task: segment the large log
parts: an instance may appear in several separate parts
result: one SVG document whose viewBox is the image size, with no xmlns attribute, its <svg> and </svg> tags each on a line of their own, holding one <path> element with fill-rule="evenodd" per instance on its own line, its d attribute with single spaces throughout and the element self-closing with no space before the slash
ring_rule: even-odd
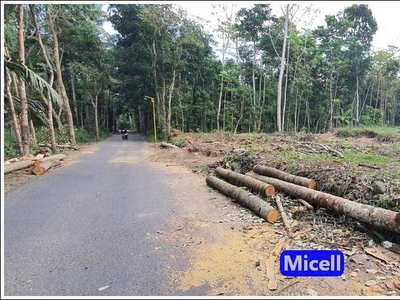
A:
<svg viewBox="0 0 400 300">
<path fill-rule="evenodd" d="M 293 184 L 274 178 L 263 176 L 249 171 L 246 175 L 267 183 L 274 185 L 277 189 L 282 191 L 295 197 L 302 198 L 314 205 L 327 208 L 339 214 L 343 214 L 376 227 L 397 233 L 400 233 L 400 213 L 385 209 L 355 202 L 347 199 Z"/>
<path fill-rule="evenodd" d="M 163 148 L 175 148 L 180 149 L 179 147 L 169 143 L 163 142 L 161 142 L 160 147 Z"/>
<path fill-rule="evenodd" d="M 259 216 L 269 222 L 274 223 L 278 218 L 278 211 L 271 206 L 265 201 L 249 192 L 242 189 L 215 177 L 216 176 L 209 175 L 206 179 L 207 184 L 211 187 L 232 198 L 236 200 L 254 212 Z"/>
<path fill-rule="evenodd" d="M 266 196 L 270 197 L 274 195 L 275 193 L 275 187 L 269 184 L 260 181 L 245 175 L 218 167 L 217 167 L 215 171 L 220 176 L 225 179 L 234 184 L 241 184 L 249 188 L 258 193 L 260 193 Z"/>
<path fill-rule="evenodd" d="M 292 183 L 310 188 L 311 189 L 316 189 L 316 184 L 317 184 L 315 180 L 299 176 L 293 175 L 283 171 L 270 167 L 258 165 L 256 165 L 253 169 L 255 173 L 257 173 L 261 175 L 267 176 L 279 179 Z"/>
<path fill-rule="evenodd" d="M 38 164 L 36 165 L 32 168 L 32 172 L 36 175 L 41 175 L 43 174 L 49 169 L 56 166 L 61 165 L 61 161 L 57 159 L 49 159 L 51 160 L 41 161 L 37 161 Z"/>
<path fill-rule="evenodd" d="M 22 169 L 26 168 L 32 165 L 33 165 L 33 161 L 29 160 L 21 160 L 23 161 L 18 161 L 13 163 L 7 164 L 4 165 L 4 174 L 5 174 Z"/>
<path fill-rule="evenodd" d="M 66 156 L 65 154 L 57 154 L 55 155 L 54 155 L 42 158 L 42 159 L 37 160 L 34 162 L 34 166 L 40 166 L 42 162 L 44 162 L 50 160 L 63 160 L 67 157 Z"/>
</svg>

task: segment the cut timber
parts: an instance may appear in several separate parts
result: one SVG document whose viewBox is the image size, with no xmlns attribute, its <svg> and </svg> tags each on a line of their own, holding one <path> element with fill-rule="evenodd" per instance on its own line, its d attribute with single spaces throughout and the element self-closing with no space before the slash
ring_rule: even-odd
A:
<svg viewBox="0 0 400 300">
<path fill-rule="evenodd" d="M 269 222 L 274 223 L 278 218 L 278 211 L 275 209 L 262 199 L 240 188 L 226 182 L 214 176 L 210 175 L 206 178 L 206 183 L 211 187 L 232 198 L 236 200 L 253 211 L 259 216 Z"/>
<path fill-rule="evenodd" d="M 57 148 L 71 149 L 78 150 L 79 150 L 79 146 L 67 144 L 57 144 Z M 51 149 L 52 147 L 52 145 L 48 143 L 46 144 L 38 144 L 38 146 L 42 147 L 46 147 Z"/>
<path fill-rule="evenodd" d="M 280 170 L 270 167 L 262 166 L 257 164 L 254 168 L 254 172 L 259 174 L 271 177 L 280 179 L 288 182 L 307 187 L 311 189 L 316 189 L 316 182 L 315 180 L 299 176 L 296 176 Z"/>
<path fill-rule="evenodd" d="M 44 162 L 50 160 L 63 160 L 67 157 L 66 156 L 65 154 L 57 154 L 55 155 L 49 156 L 41 159 L 34 162 L 34 166 L 40 166 L 42 162 Z"/>
<path fill-rule="evenodd" d="M 4 174 L 5 174 L 22 169 L 26 168 L 34 164 L 32 160 L 23 160 L 14 163 L 6 164 L 2 167 L 4 167 Z"/>
<path fill-rule="evenodd" d="M 160 146 L 163 148 L 175 148 L 180 149 L 180 148 L 172 144 L 164 142 L 163 143 L 162 141 Z"/>
<path fill-rule="evenodd" d="M 32 168 L 32 172 L 36 175 L 41 175 L 51 168 L 56 166 L 61 165 L 61 161 L 57 159 L 49 159 L 51 160 L 41 161 L 40 164 L 36 165 Z"/>
<path fill-rule="evenodd" d="M 269 184 L 260 181 L 248 176 L 239 173 L 224 169 L 220 167 L 216 167 L 216 172 L 218 175 L 234 184 L 241 184 L 252 189 L 254 191 L 260 193 L 269 197 L 273 196 L 275 193 L 275 187 Z"/>
<path fill-rule="evenodd" d="M 377 228 L 380 228 L 397 233 L 400 233 L 400 213 L 385 209 L 355 202 L 347 199 L 322 192 L 310 189 L 290 183 L 277 179 L 259 175 L 249 171 L 246 175 L 267 183 L 274 185 L 277 189 L 282 191 L 295 197 L 302 198 L 313 205 L 327 208 L 337 213 L 346 215 L 371 225 Z"/>
</svg>

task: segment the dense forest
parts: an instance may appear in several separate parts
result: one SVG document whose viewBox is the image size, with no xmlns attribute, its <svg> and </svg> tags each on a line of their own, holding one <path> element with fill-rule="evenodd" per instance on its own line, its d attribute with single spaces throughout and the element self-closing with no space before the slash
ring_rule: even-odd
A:
<svg viewBox="0 0 400 300">
<path fill-rule="evenodd" d="M 372 51 L 371 44 L 379 26 L 367 4 L 353 4 L 336 15 L 326 15 L 324 25 L 312 30 L 301 30 L 296 27 L 295 15 L 299 14 L 298 5 L 285 5 L 282 16 L 273 16 L 270 4 L 257 4 L 249 9 L 241 9 L 233 14 L 229 4 L 215 5 L 214 14 L 219 23 L 218 30 L 212 33 L 206 31 L 201 21 L 192 19 L 178 5 L 164 4 L 110 4 L 106 12 L 100 4 L 5 4 L 4 9 L 4 110 L 6 151 L 15 148 L 21 155 L 28 154 L 38 141 L 50 143 L 54 151 L 60 141 L 75 144 L 89 135 L 99 140 L 104 134 L 126 127 L 151 136 L 153 129 L 153 103 L 155 107 L 154 116 L 159 139 L 167 139 L 172 127 L 185 132 L 192 131 L 207 132 L 215 130 L 234 132 L 325 132 L 341 126 L 364 125 L 400 126 L 400 49 L 392 46 L 380 51 Z M 101 26 L 106 21 L 110 21 L 119 34 L 110 36 Z"/>
</svg>

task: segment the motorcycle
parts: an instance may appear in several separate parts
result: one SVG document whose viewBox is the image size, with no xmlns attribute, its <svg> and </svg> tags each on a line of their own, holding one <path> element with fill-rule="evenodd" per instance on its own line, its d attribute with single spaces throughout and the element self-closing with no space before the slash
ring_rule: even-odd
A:
<svg viewBox="0 0 400 300">
<path fill-rule="evenodd" d="M 122 133 L 122 140 L 128 140 L 128 133 L 126 132 L 124 133 Z"/>
</svg>

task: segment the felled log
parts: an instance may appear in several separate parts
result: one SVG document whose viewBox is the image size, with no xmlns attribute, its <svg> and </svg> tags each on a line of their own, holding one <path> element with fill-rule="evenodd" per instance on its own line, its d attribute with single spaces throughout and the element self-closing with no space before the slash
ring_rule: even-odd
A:
<svg viewBox="0 0 400 300">
<path fill-rule="evenodd" d="M 163 143 L 162 141 L 160 146 L 163 148 L 176 148 L 180 149 L 180 148 L 172 144 L 164 142 Z"/>
<path fill-rule="evenodd" d="M 316 189 L 316 184 L 317 184 L 315 180 L 304 177 L 293 175 L 283 171 L 270 167 L 263 166 L 259 165 L 256 165 L 253 169 L 255 173 L 262 175 L 280 179 L 288 182 L 307 187 L 311 189 Z"/>
<path fill-rule="evenodd" d="M 38 164 L 34 165 L 33 169 L 32 167 L 32 172 L 36 175 L 41 175 L 51 168 L 56 166 L 61 165 L 61 161 L 58 159 L 47 159 L 49 160 L 41 161 L 37 161 Z"/>
<path fill-rule="evenodd" d="M 250 209 L 262 218 L 271 223 L 274 223 L 278 218 L 278 211 L 271 206 L 265 201 L 249 192 L 242 189 L 215 177 L 216 176 L 209 175 L 206 179 L 206 183 L 211 187 L 232 198 L 239 202 L 243 205 Z"/>
<path fill-rule="evenodd" d="M 57 148 L 70 149 L 79 150 L 79 146 L 68 144 L 57 144 Z M 52 145 L 48 143 L 46 144 L 38 144 L 38 146 L 43 147 L 52 148 Z"/>
<path fill-rule="evenodd" d="M 42 159 L 37 160 L 34 162 L 34 166 L 40 166 L 42 162 L 44 162 L 50 160 L 63 160 L 67 157 L 66 156 L 65 154 L 57 154 L 55 155 L 54 155 L 42 158 Z"/>
<path fill-rule="evenodd" d="M 33 166 L 33 161 L 31 160 L 21 160 L 23 161 L 18 161 L 13 163 L 7 164 L 4 165 L 4 174 L 23 169 L 31 166 L 32 164 Z"/>
<path fill-rule="evenodd" d="M 282 191 L 295 197 L 302 198 L 313 205 L 327 208 L 337 213 L 346 215 L 375 227 L 398 233 L 400 233 L 400 213 L 374 206 L 358 203 L 347 199 L 311 189 L 277 179 L 260 175 L 253 172 L 248 172 L 246 175 L 267 183 L 274 185 L 277 189 Z"/>
<path fill-rule="evenodd" d="M 224 169 L 220 167 L 217 167 L 215 171 L 221 177 L 225 179 L 234 184 L 241 184 L 249 188 L 258 193 L 260 193 L 266 196 L 270 197 L 274 195 L 275 193 L 275 187 L 269 184 L 262 182 L 250 177 L 239 173 Z"/>
</svg>

